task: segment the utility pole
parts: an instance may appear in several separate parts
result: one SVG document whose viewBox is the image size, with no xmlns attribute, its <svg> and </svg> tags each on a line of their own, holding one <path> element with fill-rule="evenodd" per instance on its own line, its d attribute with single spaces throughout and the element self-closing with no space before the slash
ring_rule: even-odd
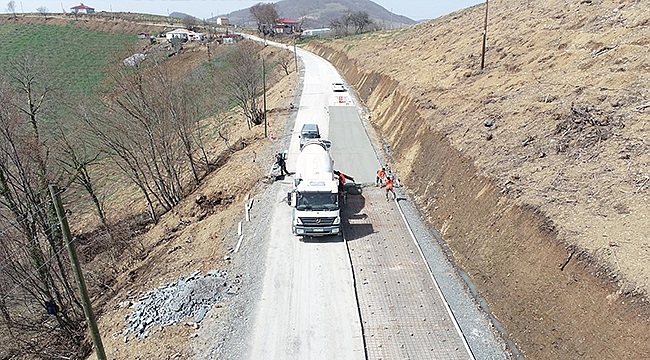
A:
<svg viewBox="0 0 650 360">
<path fill-rule="evenodd" d="M 488 10 L 489 0 L 486 0 L 485 16 L 484 25 L 483 38 L 482 49 L 481 66 L 481 70 L 483 70 L 485 65 L 486 42 L 487 33 L 488 17 Z"/>
<path fill-rule="evenodd" d="M 263 96 L 264 117 L 264 131 L 265 137 L 268 137 L 267 126 L 267 112 L 266 91 L 266 78 L 265 65 L 265 61 L 263 57 L 262 59 L 263 73 L 263 89 L 264 87 Z"/>
<path fill-rule="evenodd" d="M 296 45 L 296 37 L 295 35 L 293 39 L 294 51 L 294 57 L 296 72 L 297 75 L 299 75 L 298 66 L 297 54 Z"/>
<path fill-rule="evenodd" d="M 60 197 L 60 193 L 57 185 L 50 185 L 49 189 L 60 224 L 64 239 L 72 265 L 72 269 L 76 279 L 81 297 L 82 304 L 85 315 L 88 322 L 90 334 L 95 347 L 96 355 L 98 360 L 105 360 L 107 359 L 94 314 L 92 308 L 90 299 L 88 295 L 86 286 L 73 242 L 65 213 Z"/>
</svg>

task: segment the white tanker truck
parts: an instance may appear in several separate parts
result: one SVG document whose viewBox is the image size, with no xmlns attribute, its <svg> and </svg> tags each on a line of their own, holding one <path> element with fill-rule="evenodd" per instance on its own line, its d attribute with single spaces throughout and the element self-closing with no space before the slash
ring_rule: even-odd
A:
<svg viewBox="0 0 650 360">
<path fill-rule="evenodd" d="M 329 150 L 331 143 L 326 140 L 310 140 L 304 144 L 297 158 L 294 179 L 294 188 L 288 195 L 288 201 L 292 208 L 292 232 L 297 235 L 304 236 L 314 236 L 337 235 L 341 232 L 340 221 L 339 194 L 339 182 L 338 177 L 334 172 L 332 159 Z"/>
</svg>

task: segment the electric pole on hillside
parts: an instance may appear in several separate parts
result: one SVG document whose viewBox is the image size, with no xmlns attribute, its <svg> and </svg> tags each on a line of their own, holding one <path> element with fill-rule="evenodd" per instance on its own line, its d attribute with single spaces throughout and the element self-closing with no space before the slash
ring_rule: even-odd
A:
<svg viewBox="0 0 650 360">
<path fill-rule="evenodd" d="M 107 359 L 101 338 L 91 304 L 87 289 L 72 239 L 71 234 L 63 206 L 61 202 L 59 189 L 57 185 L 50 185 L 49 189 L 61 228 L 70 259 L 72 264 L 72 268 L 80 293 L 82 305 L 88 324 L 91 337 L 95 347 L 96 355 L 98 360 L 105 360 Z"/>
<path fill-rule="evenodd" d="M 488 10 L 489 0 L 486 0 L 485 14 L 484 25 L 483 38 L 482 49 L 481 66 L 481 70 L 483 70 L 485 66 L 485 62 L 486 44 L 487 31 L 488 19 Z"/>
<path fill-rule="evenodd" d="M 296 48 L 296 42 L 297 36 L 294 36 L 293 41 L 294 53 L 294 57 L 296 72 L 297 76 L 299 76 L 298 67 L 297 53 Z"/>
<path fill-rule="evenodd" d="M 266 92 L 266 77 L 265 64 L 265 60 L 263 56 L 262 60 L 263 72 L 263 89 L 264 87 L 263 96 L 264 117 L 264 131 L 265 137 L 268 137 L 267 126 L 267 113 Z"/>
</svg>

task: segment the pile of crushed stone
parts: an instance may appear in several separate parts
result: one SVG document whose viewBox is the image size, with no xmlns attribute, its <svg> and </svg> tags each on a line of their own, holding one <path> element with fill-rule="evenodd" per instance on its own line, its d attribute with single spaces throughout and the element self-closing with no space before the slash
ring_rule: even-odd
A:
<svg viewBox="0 0 650 360">
<path fill-rule="evenodd" d="M 212 270 L 202 276 L 198 270 L 187 276 L 182 276 L 175 282 L 166 284 L 147 293 L 130 306 L 134 311 L 126 320 L 128 328 L 122 333 L 128 336 L 129 332 L 140 338 L 146 338 L 148 334 L 147 328 L 154 326 L 166 326 L 179 323 L 180 321 L 189 317 L 193 317 L 196 324 L 200 323 L 214 304 L 220 302 L 229 291 L 229 285 L 225 271 Z"/>
</svg>

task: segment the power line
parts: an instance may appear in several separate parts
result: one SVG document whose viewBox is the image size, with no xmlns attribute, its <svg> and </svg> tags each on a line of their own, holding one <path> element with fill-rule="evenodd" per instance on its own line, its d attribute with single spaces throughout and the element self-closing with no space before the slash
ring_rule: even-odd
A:
<svg viewBox="0 0 650 360">
<path fill-rule="evenodd" d="M 6 300 L 12 292 L 24 286 L 30 279 L 35 280 L 39 280 L 36 276 L 40 270 L 49 265 L 60 256 L 62 252 L 66 250 L 65 246 L 52 254 L 49 254 L 48 259 L 43 262 L 39 267 L 35 269 L 33 273 L 24 272 L 27 277 L 24 280 L 17 284 L 9 290 L 1 297 L 2 301 Z M 42 209 L 47 204 L 52 202 L 51 198 L 50 200 L 40 202 L 33 207 L 37 209 Z M 0 270 L 3 271 L 9 267 L 12 261 L 4 257 L 4 266 Z M 16 220 L 17 224 L 29 220 L 28 216 L 24 216 Z M 0 233 L 6 237 L 10 237 L 14 234 L 9 234 L 7 229 L 2 229 Z M 57 196 L 63 193 L 65 189 L 62 189 L 56 192 Z M 54 231 L 54 226 L 50 226 L 47 231 Z M 39 213 L 38 210 L 34 215 Z"/>
<path fill-rule="evenodd" d="M 12 292 L 26 284 L 29 279 L 30 281 L 30 277 L 35 280 L 39 280 L 37 279 L 34 274 L 26 273 L 27 277 L 27 278 L 12 288 L 3 296 L 1 297 L 2 301 L 6 300 Z M 38 271 L 42 270 L 45 266 L 50 264 L 55 258 L 55 256 L 52 256 L 51 258 L 46 261 L 39 267 L 35 270 L 35 273 L 38 273 Z M 59 255 L 64 251 L 66 251 L 66 247 L 63 247 L 53 255 Z"/>
</svg>

